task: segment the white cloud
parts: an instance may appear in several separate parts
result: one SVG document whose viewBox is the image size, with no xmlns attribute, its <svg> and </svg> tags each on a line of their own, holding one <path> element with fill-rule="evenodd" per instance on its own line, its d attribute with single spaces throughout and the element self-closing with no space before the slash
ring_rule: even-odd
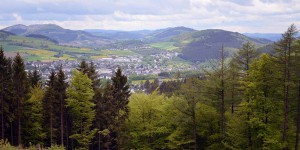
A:
<svg viewBox="0 0 300 150">
<path fill-rule="evenodd" d="M 19 23 L 27 24 L 46 23 L 55 23 L 65 28 L 76 29 L 84 29 L 89 28 L 125 30 L 155 29 L 173 26 L 185 26 L 197 29 L 217 28 L 241 32 L 275 32 L 282 33 L 292 22 L 299 26 L 300 14 L 300 3 L 295 0 L 251 0 L 247 1 L 239 0 L 165 0 L 128 0 L 124 1 L 120 0 L 53 0 L 3 0 L 7 2 L 0 6 L 0 12 L 2 16 L 0 20 L 0 25 L 7 26 Z M 10 3 L 12 7 L 8 7 Z"/>
<path fill-rule="evenodd" d="M 15 19 L 16 22 L 22 22 L 23 20 L 21 16 L 16 13 L 14 13 L 12 14 Z"/>
</svg>

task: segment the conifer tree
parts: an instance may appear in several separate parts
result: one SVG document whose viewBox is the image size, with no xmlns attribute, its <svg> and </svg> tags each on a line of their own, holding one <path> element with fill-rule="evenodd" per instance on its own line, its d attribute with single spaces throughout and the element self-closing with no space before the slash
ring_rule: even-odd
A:
<svg viewBox="0 0 300 150">
<path fill-rule="evenodd" d="M 34 87 L 38 85 L 39 84 L 41 84 L 41 75 L 37 69 L 36 65 L 33 72 L 31 72 L 31 75 L 28 75 L 30 80 L 31 86 L 32 87 Z"/>
<path fill-rule="evenodd" d="M 1 111 L 0 109 L 1 115 L 1 132 L 1 137 L 0 139 L 5 139 L 5 123 L 6 121 L 5 116 L 8 115 L 9 107 L 9 101 L 7 100 L 8 94 L 6 88 L 7 90 L 7 85 L 11 84 L 10 83 L 10 77 L 7 71 L 10 66 L 10 65 L 7 59 L 4 55 L 4 52 L 1 45 L 0 50 L 0 85 L 0 97 Z"/>
<path fill-rule="evenodd" d="M 235 68 L 238 69 L 239 73 L 238 74 L 243 78 L 239 78 L 241 83 L 245 83 L 247 81 L 248 73 L 249 68 L 250 70 L 250 65 L 253 61 L 254 59 L 258 57 L 259 54 L 258 53 L 256 49 L 254 44 L 251 42 L 244 43 L 237 53 L 235 53 L 232 62 Z M 250 148 L 252 144 L 251 137 L 250 128 L 248 124 L 248 145 Z M 242 98 L 248 103 L 250 103 L 250 99 L 249 95 L 245 94 L 248 92 L 243 92 Z M 250 112 L 248 112 L 247 115 L 247 122 L 251 121 L 250 120 Z M 239 88 L 244 90 L 246 90 L 242 87 Z M 232 78 L 234 75 L 236 74 L 232 74 Z M 233 69 L 235 69 L 234 67 Z M 233 81 L 234 83 L 234 80 Z"/>
<path fill-rule="evenodd" d="M 85 60 L 82 60 L 77 70 L 83 72 L 83 74 L 87 74 L 89 72 L 89 68 L 88 63 L 87 64 Z"/>
<path fill-rule="evenodd" d="M 122 127 L 124 127 L 125 121 L 128 117 L 129 111 L 128 107 L 130 92 L 129 86 L 127 82 L 127 78 L 126 76 L 122 74 L 122 72 L 121 68 L 118 68 L 114 75 L 111 79 L 112 80 L 113 92 L 113 96 L 114 110 L 117 114 L 114 119 L 115 119 L 115 124 L 114 122 L 115 127 L 116 127 L 114 131 L 111 132 L 111 136 L 114 140 L 112 143 L 112 148 L 116 149 L 120 149 L 120 146 L 122 143 L 121 137 Z"/>
<path fill-rule="evenodd" d="M 55 80 L 54 87 L 57 99 L 60 101 L 58 101 L 59 105 L 59 111 L 58 109 L 59 115 L 60 121 L 59 120 L 60 128 L 60 142 L 61 146 L 64 146 L 64 118 L 66 114 L 65 113 L 65 104 L 66 94 L 67 84 L 65 80 L 67 79 L 63 70 L 62 64 L 61 66 L 60 64 L 59 70 L 57 74 L 57 80 Z"/>
<path fill-rule="evenodd" d="M 39 83 L 36 86 L 32 87 L 29 94 L 30 98 L 26 101 L 25 106 L 24 117 L 25 115 L 26 120 L 24 123 L 24 139 L 25 145 L 29 146 L 29 143 L 34 144 L 42 144 L 44 139 L 46 136 L 46 134 L 43 128 L 43 118 L 44 113 L 43 111 L 42 100 L 44 96 L 44 91 Z"/>
<path fill-rule="evenodd" d="M 90 62 L 90 65 L 88 67 L 88 73 L 87 73 L 89 78 L 92 80 L 93 88 L 94 92 L 97 88 L 98 90 L 100 86 L 100 80 L 94 64 L 93 62 Z"/>
<path fill-rule="evenodd" d="M 13 61 L 13 80 L 14 88 L 15 100 L 17 104 L 16 114 L 17 118 L 18 134 L 18 144 L 20 149 L 22 146 L 22 124 L 21 120 L 23 116 L 23 106 L 26 99 L 27 89 L 28 89 L 26 86 L 27 80 L 27 76 L 25 70 L 25 66 L 23 60 L 18 52 Z"/>
<path fill-rule="evenodd" d="M 48 137 L 46 138 L 48 142 L 46 142 L 47 147 L 48 146 L 51 146 L 53 143 L 54 145 L 54 125 L 57 119 L 56 119 L 57 117 L 55 111 L 56 106 L 55 105 L 56 97 L 56 93 L 54 88 L 56 81 L 57 83 L 57 78 L 56 73 L 52 70 L 46 82 L 46 89 L 43 100 L 43 109 L 45 110 L 44 113 L 44 126 L 46 129 Z"/>
<path fill-rule="evenodd" d="M 291 91 L 292 86 L 291 82 L 292 76 L 292 56 L 295 52 L 295 47 L 293 44 L 296 39 L 297 31 L 296 27 L 293 23 L 282 36 L 282 37 L 279 42 L 277 42 L 275 47 L 276 55 L 279 64 L 281 64 L 280 68 L 283 70 L 281 70 L 282 78 L 283 92 L 284 112 L 284 119 L 282 137 L 284 144 L 284 148 L 282 149 L 287 149 L 288 147 L 287 141 L 288 123 L 288 114 L 290 105 Z"/>
<path fill-rule="evenodd" d="M 95 117 L 95 110 L 92 109 L 95 105 L 92 101 L 92 99 L 94 95 L 92 87 L 92 82 L 88 77 L 88 76 L 79 71 L 75 70 L 73 72 L 73 76 L 70 82 L 70 86 L 68 88 L 66 93 L 67 93 L 66 105 L 69 109 L 69 115 L 73 116 L 72 117 L 72 135 L 69 137 L 75 139 L 79 144 L 79 149 L 88 149 L 90 142 L 91 144 L 91 139 L 92 139 L 97 130 L 93 129 L 91 130 L 90 128 Z"/>
</svg>

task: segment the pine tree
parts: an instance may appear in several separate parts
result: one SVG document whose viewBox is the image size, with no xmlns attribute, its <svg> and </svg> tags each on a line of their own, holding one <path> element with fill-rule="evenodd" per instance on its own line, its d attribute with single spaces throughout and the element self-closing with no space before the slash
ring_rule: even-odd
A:
<svg viewBox="0 0 300 150">
<path fill-rule="evenodd" d="M 240 47 L 239 51 L 234 55 L 232 62 L 235 68 L 239 70 L 239 76 L 243 77 L 241 79 L 240 77 L 240 82 L 245 83 L 243 82 L 247 82 L 248 72 L 249 68 L 250 70 L 250 65 L 253 61 L 254 59 L 258 57 L 259 54 L 258 53 L 256 49 L 254 44 L 250 42 L 246 42 L 248 43 L 243 44 L 241 49 Z M 250 148 L 252 144 L 251 137 L 250 128 L 248 124 L 248 145 Z M 247 101 L 245 102 L 250 103 L 250 99 L 249 95 L 245 94 L 248 92 L 243 92 L 244 94 L 241 96 Z M 250 114 L 248 111 L 247 116 L 247 122 L 251 121 L 250 120 Z M 232 74 L 232 76 L 233 78 L 235 74 Z M 240 89 L 243 89 L 243 87 L 240 87 Z M 232 80 L 233 82 L 235 81 L 233 80 Z M 234 67 L 233 69 L 235 69 Z"/>
<path fill-rule="evenodd" d="M 100 80 L 97 72 L 96 71 L 95 66 L 93 62 L 90 62 L 90 65 L 88 67 L 88 73 L 87 73 L 89 78 L 92 80 L 93 88 L 94 92 L 97 88 L 98 90 L 100 86 Z"/>
<path fill-rule="evenodd" d="M 96 114 L 95 121 L 95 125 L 97 129 L 99 129 L 98 135 L 96 139 L 97 139 L 98 147 L 99 150 L 103 148 L 106 149 L 110 149 L 110 146 L 112 142 L 112 140 L 109 134 L 110 132 L 114 130 L 115 126 L 114 125 L 114 121 L 115 117 L 113 116 L 117 116 L 117 113 L 114 108 L 115 106 L 113 96 L 113 87 L 110 82 L 106 83 L 103 89 L 99 90 L 96 91 L 94 98 L 96 106 L 95 107 Z"/>
<path fill-rule="evenodd" d="M 83 74 L 87 74 L 89 71 L 89 67 L 85 60 L 82 60 L 80 64 L 78 69 L 77 70 L 82 72 Z"/>
<path fill-rule="evenodd" d="M 72 80 L 71 78 L 70 85 L 67 90 L 67 94 L 66 105 L 69 109 L 69 110 L 68 114 L 72 116 L 72 135 L 69 137 L 75 139 L 79 144 L 79 149 L 88 149 L 89 145 L 97 130 L 91 130 L 90 128 L 95 117 L 95 110 L 92 109 L 95 105 L 92 101 L 92 99 L 94 95 L 92 87 L 92 82 L 88 77 L 88 76 L 83 74 L 83 73 L 76 70 L 74 70 Z"/>
<path fill-rule="evenodd" d="M 15 100 L 17 104 L 16 112 L 17 114 L 18 134 L 18 144 L 20 149 L 22 146 L 22 136 L 21 132 L 22 130 L 21 119 L 23 116 L 23 106 L 26 99 L 27 90 L 28 88 L 26 87 L 27 77 L 25 70 L 25 66 L 23 60 L 20 55 L 18 52 L 13 61 L 13 80 L 14 88 Z"/>
<path fill-rule="evenodd" d="M 114 75 L 111 79 L 112 80 L 113 92 L 113 96 L 115 111 L 117 114 L 116 118 L 115 119 L 115 124 L 114 124 L 116 128 L 114 129 L 116 130 L 111 133 L 111 136 L 114 140 L 112 144 L 112 148 L 115 148 L 120 149 L 120 146 L 122 143 L 121 137 L 122 127 L 124 127 L 125 121 L 128 117 L 129 111 L 128 107 L 130 92 L 129 86 L 127 82 L 127 78 L 126 76 L 122 74 L 122 72 L 121 68 L 118 68 Z"/>
<path fill-rule="evenodd" d="M 35 65 L 34 71 L 31 73 L 31 76 L 29 71 L 29 76 L 28 74 L 31 83 L 31 87 L 34 87 L 38 85 L 39 84 L 41 84 L 41 75 L 37 69 Z"/>
<path fill-rule="evenodd" d="M 145 84 L 144 85 L 145 92 L 146 94 L 150 94 L 151 93 L 150 90 L 151 84 L 149 80 L 146 80 Z"/>
<path fill-rule="evenodd" d="M 7 127 L 10 126 L 10 129 L 7 129 L 8 132 L 5 132 L 9 135 L 10 135 L 8 139 L 10 143 L 14 145 L 14 134 L 12 131 L 13 127 L 14 129 L 13 123 L 15 120 L 16 115 L 15 112 L 16 105 L 14 101 L 14 89 L 12 77 L 13 77 L 13 71 L 12 64 L 13 60 L 10 58 L 8 58 L 7 61 L 7 65 L 5 73 L 5 80 L 4 84 L 5 94 L 4 101 L 5 101 L 7 105 L 6 105 L 8 109 L 3 109 L 5 110 L 7 114 L 5 116 L 6 121 L 6 125 Z"/>
<path fill-rule="evenodd" d="M 59 110 L 58 110 L 60 118 L 59 121 L 60 119 L 60 142 L 61 146 L 64 146 L 64 116 L 66 115 L 65 112 L 65 104 L 66 94 L 67 84 L 65 80 L 67 79 L 63 70 L 63 68 L 61 64 L 58 72 L 57 75 L 57 80 L 55 80 L 56 82 L 54 84 L 54 88 L 56 95 L 57 98 L 59 103 Z"/>
<path fill-rule="evenodd" d="M 248 88 L 246 92 L 248 93 L 250 100 L 247 106 L 247 108 L 251 114 L 251 117 L 249 121 L 249 125 L 251 137 L 252 144 L 250 149 L 258 149 L 260 148 L 265 149 L 269 148 L 274 149 L 280 149 L 280 131 L 277 129 L 281 127 L 280 123 L 281 123 L 279 116 L 282 112 L 277 110 L 280 110 L 281 101 L 279 99 L 280 83 L 278 79 L 280 78 L 280 73 L 277 68 L 279 68 L 274 59 L 266 54 L 261 55 L 259 60 L 253 61 L 250 70 L 248 71 L 249 75 L 247 84 Z"/>
<path fill-rule="evenodd" d="M 197 150 L 199 145 L 197 137 L 197 123 L 196 117 L 197 119 L 196 112 L 197 111 L 196 108 L 197 104 L 204 100 L 203 99 L 203 86 L 201 82 L 198 78 L 188 78 L 186 81 L 186 83 L 182 84 L 180 89 L 178 92 L 179 95 L 174 99 L 173 104 L 176 109 L 187 117 L 191 118 L 192 122 L 191 124 L 193 132 L 193 141 L 194 145 L 193 149 Z"/>
<path fill-rule="evenodd" d="M 294 52 L 295 54 L 295 48 L 293 44 L 296 39 L 297 31 L 296 27 L 293 23 L 282 36 L 282 38 L 278 43 L 277 41 L 275 49 L 276 51 L 276 55 L 279 64 L 281 64 L 280 69 L 281 67 L 282 77 L 283 92 L 284 110 L 284 117 L 283 130 L 282 137 L 284 144 L 284 148 L 282 149 L 287 149 L 287 142 L 288 122 L 288 115 L 290 103 L 291 88 L 292 68 L 292 56 Z"/>
<path fill-rule="evenodd" d="M 43 100 L 44 118 L 44 127 L 45 127 L 48 134 L 46 145 L 50 147 L 53 143 L 54 145 L 54 138 L 53 140 L 55 134 L 54 133 L 54 125 L 57 119 L 55 111 L 56 106 L 55 105 L 56 97 L 56 93 L 54 88 L 56 81 L 57 83 L 57 78 L 56 74 L 52 69 L 51 74 L 50 74 L 46 83 L 46 89 Z"/>
<path fill-rule="evenodd" d="M 7 93 L 5 89 L 6 89 L 7 84 L 9 84 L 9 81 L 7 77 L 7 70 L 9 66 L 7 59 L 4 55 L 4 52 L 1 45 L 0 50 L 0 85 L 0 94 L 1 112 L 1 137 L 0 139 L 4 140 L 5 138 L 5 121 L 6 121 L 5 117 L 8 113 L 9 109 L 9 103 L 6 98 L 7 97 Z"/>
</svg>

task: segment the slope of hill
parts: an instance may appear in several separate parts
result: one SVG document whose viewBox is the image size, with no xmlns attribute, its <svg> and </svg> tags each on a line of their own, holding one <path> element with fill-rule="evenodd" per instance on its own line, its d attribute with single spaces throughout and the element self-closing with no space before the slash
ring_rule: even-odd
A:
<svg viewBox="0 0 300 150">
<path fill-rule="evenodd" d="M 169 28 L 156 30 L 151 33 L 145 37 L 145 40 L 152 43 L 157 42 L 166 42 L 175 37 L 183 34 L 193 32 L 197 30 L 195 30 L 190 28 L 182 27 L 176 27 L 172 28 Z"/>
<path fill-rule="evenodd" d="M 33 35 L 42 35 L 54 40 L 58 42 L 63 45 L 77 46 L 90 47 L 95 47 L 100 46 L 111 43 L 112 41 L 108 39 L 101 37 L 93 35 L 84 31 L 77 31 L 73 30 L 65 29 L 59 26 L 52 24 L 40 24 L 36 25 L 31 25 L 27 26 L 23 25 L 16 25 L 5 28 L 2 30 L 13 33 L 17 35 L 21 35 L 23 36 L 35 34 Z"/>
<path fill-rule="evenodd" d="M 172 41 L 176 41 L 176 46 L 180 47 L 182 54 L 179 56 L 184 59 L 192 61 L 204 61 L 208 59 L 218 58 L 220 54 L 220 50 L 222 46 L 223 45 L 228 52 L 233 51 L 241 47 L 243 43 L 247 42 L 248 41 L 252 42 L 258 47 L 271 43 L 271 41 L 264 39 L 257 39 L 251 38 L 239 33 L 221 30 L 213 29 L 208 29 L 210 30 L 205 30 L 199 31 L 183 34 L 172 39 Z"/>
</svg>

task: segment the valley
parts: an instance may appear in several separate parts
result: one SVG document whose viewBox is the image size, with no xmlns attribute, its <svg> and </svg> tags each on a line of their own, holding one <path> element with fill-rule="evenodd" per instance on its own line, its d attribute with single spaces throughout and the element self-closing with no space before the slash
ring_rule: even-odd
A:
<svg viewBox="0 0 300 150">
<path fill-rule="evenodd" d="M 102 78 L 109 78 L 116 67 L 121 67 L 126 75 L 131 76 L 153 76 L 149 79 L 157 78 L 159 73 L 182 72 L 187 72 L 195 70 L 199 70 L 201 66 L 209 67 L 208 61 L 219 58 L 221 46 L 224 45 L 227 56 L 231 55 L 242 46 L 242 44 L 249 41 L 254 43 L 258 47 L 263 47 L 273 42 L 268 39 L 248 37 L 240 33 L 221 30 L 211 29 L 198 31 L 190 28 L 180 27 L 169 28 L 154 30 L 126 31 L 102 30 L 90 30 L 78 31 L 66 29 L 53 24 L 41 24 L 37 25 L 16 25 L 0 30 L 0 44 L 3 48 L 6 56 L 13 56 L 18 52 L 26 61 L 26 69 L 31 70 L 36 66 L 43 74 L 43 80 L 49 75 L 52 69 L 57 69 L 62 63 L 69 77 L 73 69 L 77 67 L 78 63 L 83 60 L 94 62 L 99 73 Z"/>
</svg>

